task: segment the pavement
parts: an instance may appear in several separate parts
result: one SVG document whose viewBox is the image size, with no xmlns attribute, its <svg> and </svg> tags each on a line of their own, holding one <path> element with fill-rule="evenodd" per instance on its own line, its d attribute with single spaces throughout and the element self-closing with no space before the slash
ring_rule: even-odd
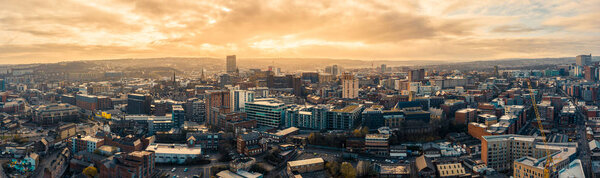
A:
<svg viewBox="0 0 600 178">
<path fill-rule="evenodd" d="M 210 157 L 211 163 L 203 165 L 158 165 L 156 166 L 158 170 L 168 174 L 170 178 L 174 176 L 181 178 L 191 178 L 196 175 L 205 178 L 210 178 L 210 169 L 212 166 L 227 165 L 228 165 L 228 162 L 218 162 L 218 154 L 216 153 L 209 153 Z M 188 168 L 188 170 L 184 172 L 185 168 Z M 173 168 L 175 168 L 175 171 L 172 171 Z"/>
</svg>

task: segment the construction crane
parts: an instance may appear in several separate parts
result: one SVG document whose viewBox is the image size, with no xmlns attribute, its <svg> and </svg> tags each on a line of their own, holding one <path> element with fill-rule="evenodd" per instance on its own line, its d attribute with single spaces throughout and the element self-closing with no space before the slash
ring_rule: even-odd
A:
<svg viewBox="0 0 600 178">
<path fill-rule="evenodd" d="M 543 177 L 545 178 L 549 178 L 550 176 L 550 169 L 554 169 L 551 167 L 553 166 L 553 162 L 550 150 L 547 148 L 548 144 L 546 138 L 543 127 L 540 114 L 539 115 L 537 104 L 535 97 L 535 93 L 533 91 L 530 79 L 527 79 L 528 88 L 529 90 L 532 104 L 532 108 L 533 106 L 536 117 L 536 118 L 540 132 L 543 138 L 544 145 L 546 146 L 545 150 L 546 152 L 545 156 L 546 158 L 546 162 L 544 165 Z"/>
</svg>

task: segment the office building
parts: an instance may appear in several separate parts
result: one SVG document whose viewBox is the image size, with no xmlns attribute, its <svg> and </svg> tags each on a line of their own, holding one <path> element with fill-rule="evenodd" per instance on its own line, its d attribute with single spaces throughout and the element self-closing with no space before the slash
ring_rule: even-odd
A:
<svg viewBox="0 0 600 178">
<path fill-rule="evenodd" d="M 253 102 L 247 103 L 245 110 L 247 114 L 248 119 L 256 120 L 259 127 L 262 126 L 276 128 L 280 126 L 281 121 L 283 112 L 286 107 L 284 103 L 278 100 L 271 98 L 266 98 L 262 99 L 257 99 Z"/>
<path fill-rule="evenodd" d="M 58 122 L 70 121 L 74 121 L 78 119 L 80 115 L 79 108 L 75 106 L 68 104 L 52 104 L 50 105 L 43 105 L 33 108 L 33 121 L 41 125 L 52 125 L 60 123 Z"/>
<path fill-rule="evenodd" d="M 129 94 L 127 97 L 127 104 L 126 108 L 127 114 L 133 115 L 142 114 L 150 114 L 150 108 L 152 100 L 150 95 L 138 94 Z"/>
<path fill-rule="evenodd" d="M 354 99 L 359 97 L 359 82 L 352 74 L 348 73 L 344 73 L 342 76 L 342 98 L 349 99 Z"/>
<path fill-rule="evenodd" d="M 345 107 L 340 109 L 334 109 L 329 112 L 327 124 L 328 124 L 327 128 L 332 129 L 336 129 L 343 130 L 350 129 L 354 128 L 355 124 L 360 117 L 363 110 L 363 105 L 349 105 Z"/>
<path fill-rule="evenodd" d="M 155 159 L 156 163 L 164 163 L 179 164 L 190 163 L 189 161 L 193 160 L 197 158 L 201 158 L 202 154 L 202 149 L 198 146 L 193 146 L 191 147 L 185 144 L 171 144 L 155 143 L 151 143 L 146 149 L 146 151 L 151 151 L 155 153 Z"/>
<path fill-rule="evenodd" d="M 510 170 L 514 167 L 514 177 L 523 177 L 524 172 L 531 172 L 526 170 L 541 166 L 540 163 L 545 162 L 547 150 L 551 153 L 556 170 L 560 170 L 565 166 L 572 161 L 576 154 L 577 144 L 575 143 L 544 143 L 539 137 L 507 134 L 505 135 L 499 135 L 483 136 L 481 141 L 482 145 L 481 156 L 482 161 L 486 164 L 488 168 L 492 168 L 498 171 Z"/>
<path fill-rule="evenodd" d="M 172 108 L 172 119 L 173 127 L 176 128 L 180 128 L 183 124 L 185 120 L 185 111 L 181 105 L 173 105 Z"/>
<path fill-rule="evenodd" d="M 423 81 L 425 76 L 425 72 L 424 69 L 418 69 L 416 70 L 409 70 L 408 72 L 408 76 L 407 78 L 409 82 L 416 82 Z"/>
<path fill-rule="evenodd" d="M 187 120 L 199 123 L 204 122 L 206 119 L 206 104 L 203 99 L 193 98 L 189 98 L 184 105 L 184 107 L 186 115 L 186 120 Z"/>
<path fill-rule="evenodd" d="M 4 92 L 5 90 L 6 92 L 6 81 L 4 79 L 0 79 L 0 91 Z"/>
<path fill-rule="evenodd" d="M 365 137 L 365 148 L 367 151 L 369 153 L 381 156 L 385 156 L 385 157 L 389 156 L 389 136 L 391 135 L 383 134 L 367 134 Z"/>
<path fill-rule="evenodd" d="M 206 115 L 207 123 L 214 126 L 218 125 L 218 118 L 219 114 L 225 113 L 229 113 L 231 110 L 231 105 L 230 92 L 226 90 L 212 90 L 206 92 L 205 100 L 206 104 Z"/>
<path fill-rule="evenodd" d="M 285 127 L 295 127 L 307 129 L 320 130 L 327 128 L 327 121 L 328 113 L 333 107 L 329 105 L 293 105 L 288 108 L 284 111 L 283 118 L 284 123 Z"/>
<path fill-rule="evenodd" d="M 579 66 L 586 66 L 591 64 L 592 58 L 591 54 L 589 55 L 580 55 L 576 56 L 576 65 Z"/>
<path fill-rule="evenodd" d="M 226 71 L 228 74 L 232 74 L 236 72 L 237 71 L 236 56 L 237 55 L 231 55 L 226 57 Z"/>
<path fill-rule="evenodd" d="M 231 101 L 231 112 L 244 111 L 245 105 L 245 104 L 249 102 L 253 102 L 255 97 L 254 95 L 255 95 L 254 91 L 242 90 L 232 90 L 230 91 Z"/>
<path fill-rule="evenodd" d="M 324 158 L 314 158 L 310 159 L 306 159 L 302 160 L 290 161 L 287 164 L 287 172 L 290 173 L 295 173 L 293 172 L 302 173 L 313 172 L 323 170 L 325 167 L 325 163 L 323 159 Z"/>
</svg>

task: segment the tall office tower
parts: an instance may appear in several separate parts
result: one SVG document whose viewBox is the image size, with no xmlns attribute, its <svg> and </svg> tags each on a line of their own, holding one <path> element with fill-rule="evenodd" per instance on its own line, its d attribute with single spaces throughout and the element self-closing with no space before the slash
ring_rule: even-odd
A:
<svg viewBox="0 0 600 178">
<path fill-rule="evenodd" d="M 302 88 L 302 84 L 301 77 L 293 76 L 292 79 L 292 86 L 294 94 L 294 95 L 298 96 L 302 96 L 303 95 Z"/>
<path fill-rule="evenodd" d="M 152 100 L 150 95 L 136 94 L 129 94 L 127 100 L 127 104 L 126 108 L 127 114 L 150 114 L 150 107 Z"/>
<path fill-rule="evenodd" d="M 594 66 L 585 66 L 584 69 L 584 75 L 586 80 L 589 81 L 594 81 L 598 80 L 597 75 L 598 77 L 598 68 Z"/>
<path fill-rule="evenodd" d="M 497 65 L 495 66 L 494 67 L 494 75 L 495 77 L 499 77 L 499 69 Z"/>
<path fill-rule="evenodd" d="M 576 65 L 579 66 L 583 66 L 590 65 L 591 63 L 591 58 L 592 58 L 591 54 L 589 55 L 580 55 L 576 56 Z"/>
<path fill-rule="evenodd" d="M 210 91 L 207 91 L 205 96 L 206 108 L 207 123 L 214 126 L 218 125 L 218 118 L 219 114 L 225 113 L 229 113 L 231 110 L 231 104 L 230 95 L 229 91 L 225 90 L 214 90 Z"/>
<path fill-rule="evenodd" d="M 237 69 L 236 60 L 236 56 L 234 55 L 229 55 L 231 56 L 227 56 L 226 65 L 226 72 L 230 74 L 233 73 L 235 73 Z"/>
<path fill-rule="evenodd" d="M 359 83 L 358 79 L 355 79 L 353 75 L 350 73 L 346 73 L 342 74 L 342 86 L 343 84 L 342 98 L 346 98 L 350 99 L 357 98 L 358 96 Z"/>
<path fill-rule="evenodd" d="M 339 65 L 333 65 L 332 68 L 332 73 L 330 73 L 334 76 L 340 75 L 339 74 L 340 70 L 338 66 Z"/>
<path fill-rule="evenodd" d="M 381 69 L 380 67 L 381 72 L 380 70 L 381 73 L 385 73 L 387 68 L 386 64 L 381 64 Z"/>
<path fill-rule="evenodd" d="M 255 97 L 253 96 L 255 95 L 254 91 L 240 90 L 232 90 L 230 91 L 231 101 L 231 110 L 232 112 L 239 111 L 244 111 L 245 105 L 246 103 L 253 102 Z"/>
<path fill-rule="evenodd" d="M 408 80 L 411 82 L 421 81 L 424 80 L 425 74 L 425 73 L 424 69 L 420 69 L 416 70 L 409 70 L 408 75 Z"/>
<path fill-rule="evenodd" d="M 0 91 L 6 91 L 6 84 L 4 79 L 0 79 Z"/>
<path fill-rule="evenodd" d="M 185 112 L 184 108 L 180 105 L 173 105 L 172 108 L 172 119 L 173 127 L 176 128 L 180 128 L 183 124 L 185 120 Z"/>
</svg>

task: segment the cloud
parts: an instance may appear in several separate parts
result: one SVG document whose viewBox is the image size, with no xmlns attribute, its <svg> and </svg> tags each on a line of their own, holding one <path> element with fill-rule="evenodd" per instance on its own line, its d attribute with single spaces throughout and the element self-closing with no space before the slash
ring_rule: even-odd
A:
<svg viewBox="0 0 600 178">
<path fill-rule="evenodd" d="M 542 29 L 538 28 L 534 28 L 521 25 L 500 25 L 502 26 L 498 26 L 492 29 L 492 32 L 503 33 L 517 33 L 532 32 L 537 31 Z"/>
<path fill-rule="evenodd" d="M 497 58 L 543 56 L 571 56 L 581 53 L 598 53 L 596 44 L 584 40 L 598 40 L 600 26 L 594 20 L 600 18 L 597 0 L 567 1 L 494 1 L 490 0 L 470 1 L 457 0 L 439 1 L 401 1 L 377 0 L 373 1 L 339 0 L 307 1 L 283 0 L 265 0 L 243 1 L 219 0 L 194 1 L 180 0 L 67 0 L 57 3 L 39 0 L 5 0 L 0 12 L 0 63 L 28 61 L 35 62 L 47 62 L 65 60 L 137 57 L 178 56 L 206 56 L 221 57 L 231 53 L 243 57 L 316 57 L 374 59 L 436 59 L 475 60 Z"/>
<path fill-rule="evenodd" d="M 542 24 L 556 27 L 577 31 L 596 32 L 596 33 L 600 32 L 600 23 L 597 23 L 598 19 L 600 19 L 600 12 L 594 12 L 590 13 L 581 14 L 573 16 L 565 17 L 559 16 L 561 17 L 555 17 L 547 20 Z"/>
</svg>

